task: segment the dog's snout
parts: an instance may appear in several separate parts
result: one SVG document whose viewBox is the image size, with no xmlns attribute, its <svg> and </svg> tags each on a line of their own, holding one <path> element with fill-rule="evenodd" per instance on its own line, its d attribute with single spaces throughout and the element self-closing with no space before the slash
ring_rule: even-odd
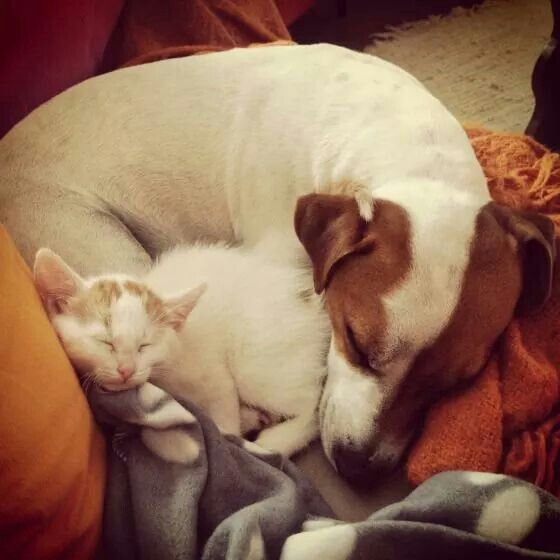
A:
<svg viewBox="0 0 560 560">
<path fill-rule="evenodd" d="M 350 446 L 336 445 L 333 450 L 333 459 L 336 466 L 337 470 L 342 477 L 354 484 L 363 485 L 368 484 L 371 479 L 369 468 L 369 452 L 357 450 Z"/>
<path fill-rule="evenodd" d="M 382 445 L 374 445 L 365 450 L 358 450 L 352 446 L 339 445 L 334 447 L 333 454 L 333 460 L 340 475 L 354 485 L 363 486 L 373 486 L 387 477 L 395 470 L 399 463 L 400 455 L 394 451 L 385 447 Z"/>
</svg>

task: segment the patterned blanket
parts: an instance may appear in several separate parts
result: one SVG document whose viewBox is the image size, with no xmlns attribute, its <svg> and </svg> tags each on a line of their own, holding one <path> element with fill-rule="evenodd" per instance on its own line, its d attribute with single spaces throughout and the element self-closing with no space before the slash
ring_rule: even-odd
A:
<svg viewBox="0 0 560 560">
<path fill-rule="evenodd" d="M 375 560 L 452 558 L 456 560 L 478 558 L 498 560 L 560 558 L 560 500 L 528 483 L 501 475 L 466 472 L 449 472 L 435 476 L 418 488 L 405 500 L 379 511 L 363 522 L 350 524 L 333 519 L 331 510 L 304 475 L 290 462 L 247 441 L 234 437 L 223 437 L 212 422 L 197 408 L 186 402 L 179 403 L 159 388 L 148 383 L 129 391 L 109 393 L 92 387 L 88 395 L 96 417 L 107 429 L 112 440 L 112 446 L 104 522 L 105 557 L 113 559 L 252 560 L 359 560 Z"/>
</svg>

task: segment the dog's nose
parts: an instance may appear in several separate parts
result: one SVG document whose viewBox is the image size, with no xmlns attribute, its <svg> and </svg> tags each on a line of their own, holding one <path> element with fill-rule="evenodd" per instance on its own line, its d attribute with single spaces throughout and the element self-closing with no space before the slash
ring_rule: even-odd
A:
<svg viewBox="0 0 560 560">
<path fill-rule="evenodd" d="M 354 485 L 361 486 L 373 486 L 387 477 L 393 472 L 399 463 L 399 459 L 397 455 L 379 447 L 374 447 L 372 452 L 370 448 L 364 451 L 356 450 L 355 448 L 346 446 L 335 446 L 333 453 L 333 458 L 340 475 Z"/>
<path fill-rule="evenodd" d="M 117 370 L 123 381 L 127 381 L 133 374 L 135 369 L 131 366 L 124 366 L 120 365 L 122 366 L 118 366 Z"/>
<path fill-rule="evenodd" d="M 340 445 L 335 445 L 333 452 L 333 459 L 339 474 L 351 483 L 361 486 L 371 484 L 371 473 L 369 467 L 369 453 L 365 451 L 359 451 L 352 447 Z"/>
<path fill-rule="evenodd" d="M 399 463 L 400 456 L 389 448 L 385 448 L 382 446 L 376 446 L 369 458 L 369 467 L 371 475 L 375 480 L 380 480 L 385 478 L 391 474 L 395 470 Z"/>
</svg>

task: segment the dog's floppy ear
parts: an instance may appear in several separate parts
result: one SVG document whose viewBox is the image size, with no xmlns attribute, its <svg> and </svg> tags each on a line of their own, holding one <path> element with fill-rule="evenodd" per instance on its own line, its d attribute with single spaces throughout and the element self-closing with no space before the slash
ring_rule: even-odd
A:
<svg viewBox="0 0 560 560">
<path fill-rule="evenodd" d="M 503 228 L 514 236 L 517 241 L 523 269 L 523 288 L 517 306 L 516 312 L 523 314 L 539 310 L 551 295 L 556 255 L 556 244 L 554 223 L 548 218 L 536 213 L 513 210 L 491 203 L 495 217 Z"/>
<path fill-rule="evenodd" d="M 309 194 L 298 199 L 296 207 L 294 223 L 296 234 L 306 250 L 312 262 L 314 271 L 314 283 L 316 292 L 321 293 L 325 288 L 329 280 L 334 266 L 344 257 L 352 253 L 365 251 L 372 247 L 373 241 L 371 236 L 364 237 L 367 228 L 367 224 L 361 216 L 355 199 L 347 196 L 322 194 Z"/>
</svg>

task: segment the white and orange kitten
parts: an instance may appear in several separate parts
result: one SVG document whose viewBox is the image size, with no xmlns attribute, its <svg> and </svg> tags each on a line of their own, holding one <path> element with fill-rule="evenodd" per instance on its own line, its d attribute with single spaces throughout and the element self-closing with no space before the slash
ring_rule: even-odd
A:
<svg viewBox="0 0 560 560">
<path fill-rule="evenodd" d="M 326 371 L 326 355 L 330 330 L 321 300 L 313 292 L 309 274 L 296 266 L 274 261 L 258 249 L 233 248 L 220 245 L 197 245 L 177 248 L 164 255 L 143 279 L 113 275 L 83 279 L 52 251 L 43 248 L 37 253 L 34 270 L 35 282 L 53 325 L 72 363 L 79 372 L 110 391 L 127 389 L 150 380 L 176 397 L 187 399 L 201 407 L 225 433 L 240 434 L 261 427 L 258 409 L 271 417 L 286 419 L 262 430 L 255 443 L 289 456 L 301 449 L 318 435 L 317 407 Z"/>
</svg>

